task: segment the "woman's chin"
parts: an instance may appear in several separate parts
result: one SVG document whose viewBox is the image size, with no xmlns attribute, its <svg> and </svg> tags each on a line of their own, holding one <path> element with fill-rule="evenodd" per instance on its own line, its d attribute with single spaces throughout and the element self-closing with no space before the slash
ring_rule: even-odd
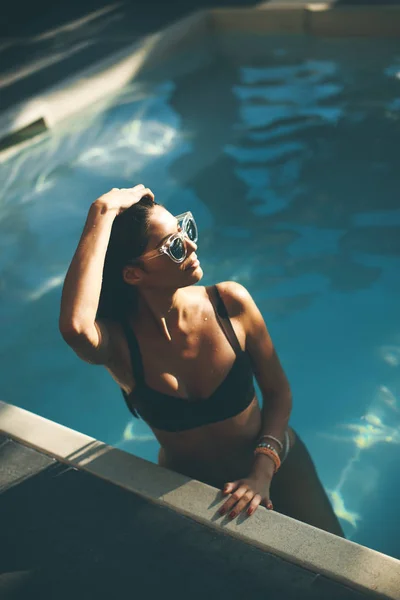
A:
<svg viewBox="0 0 400 600">
<path fill-rule="evenodd" d="M 200 265 L 195 268 L 187 271 L 186 272 L 187 276 L 190 281 L 188 285 L 199 282 L 203 277 L 203 271 Z"/>
<path fill-rule="evenodd" d="M 193 271 L 192 276 L 196 282 L 201 280 L 203 277 L 203 271 L 200 265 Z"/>
</svg>

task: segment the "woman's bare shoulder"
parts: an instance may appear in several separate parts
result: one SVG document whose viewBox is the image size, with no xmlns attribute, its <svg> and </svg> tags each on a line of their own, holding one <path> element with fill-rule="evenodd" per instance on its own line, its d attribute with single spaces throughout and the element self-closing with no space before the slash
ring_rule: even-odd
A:
<svg viewBox="0 0 400 600">
<path fill-rule="evenodd" d="M 241 284 L 235 281 L 225 281 L 217 284 L 218 291 L 225 305 L 230 317 L 238 317 L 246 311 L 252 301 L 253 302 L 250 294 L 246 288 Z"/>
</svg>

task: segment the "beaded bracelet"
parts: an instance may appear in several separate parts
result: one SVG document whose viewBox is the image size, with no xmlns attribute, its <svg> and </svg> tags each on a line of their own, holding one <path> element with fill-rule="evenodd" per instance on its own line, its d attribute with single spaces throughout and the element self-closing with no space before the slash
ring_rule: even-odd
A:
<svg viewBox="0 0 400 600">
<path fill-rule="evenodd" d="M 275 447 L 270 444 L 266 442 L 259 442 L 256 447 L 263 447 L 268 448 L 272 450 L 278 454 L 279 456 L 279 454 Z"/>
<path fill-rule="evenodd" d="M 277 472 L 281 465 L 281 461 L 278 454 L 275 449 L 272 449 L 267 447 L 261 446 L 257 446 L 254 452 L 255 455 L 260 454 L 264 454 L 271 458 L 274 463 L 275 467 L 274 472 L 275 474 Z"/>
<path fill-rule="evenodd" d="M 281 441 L 275 437 L 271 435 L 264 435 L 259 438 L 259 441 L 263 440 L 265 438 L 271 439 L 273 441 L 277 444 L 280 449 L 281 453 L 283 450 L 283 445 Z"/>
<path fill-rule="evenodd" d="M 275 474 L 280 467 L 281 463 L 281 462 L 279 457 L 275 450 L 271 450 L 270 448 L 260 447 L 256 447 L 255 451 L 254 452 L 255 455 L 260 454 L 264 454 L 268 456 L 274 463 L 275 469 L 274 467 L 274 472 Z"/>
</svg>

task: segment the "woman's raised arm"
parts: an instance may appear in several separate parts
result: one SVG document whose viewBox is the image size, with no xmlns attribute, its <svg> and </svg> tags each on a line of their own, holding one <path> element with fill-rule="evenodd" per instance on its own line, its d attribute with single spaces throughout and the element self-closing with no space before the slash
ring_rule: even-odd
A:
<svg viewBox="0 0 400 600">
<path fill-rule="evenodd" d="M 63 288 L 59 324 L 60 331 L 65 341 L 76 351 L 79 356 L 88 362 L 99 364 L 105 364 L 112 344 L 111 333 L 105 322 L 96 322 L 96 317 L 100 296 L 104 263 L 112 227 L 115 217 L 127 208 L 140 201 L 143 196 L 148 195 L 153 196 L 152 192 L 141 184 L 130 189 L 114 189 L 100 197 L 91 205 L 84 228 L 83 232 L 66 276 Z"/>
</svg>

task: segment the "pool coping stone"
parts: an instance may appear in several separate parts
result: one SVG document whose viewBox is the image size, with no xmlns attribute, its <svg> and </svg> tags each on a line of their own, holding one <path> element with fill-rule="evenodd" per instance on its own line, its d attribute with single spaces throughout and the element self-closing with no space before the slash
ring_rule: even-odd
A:
<svg viewBox="0 0 400 600">
<path fill-rule="evenodd" d="M 381 553 L 323 531 L 280 514 L 268 511 L 261 506 L 251 518 L 240 517 L 231 522 L 227 517 L 219 517 L 216 513 L 223 500 L 219 491 L 210 486 L 168 470 L 152 463 L 20 408 L 0 401 L 0 433 L 65 464 L 85 471 L 141 496 L 151 501 L 168 507 L 215 530 L 238 538 L 247 543 L 280 557 L 285 560 L 375 597 L 399 600 L 400 580 L 400 561 Z"/>
</svg>

